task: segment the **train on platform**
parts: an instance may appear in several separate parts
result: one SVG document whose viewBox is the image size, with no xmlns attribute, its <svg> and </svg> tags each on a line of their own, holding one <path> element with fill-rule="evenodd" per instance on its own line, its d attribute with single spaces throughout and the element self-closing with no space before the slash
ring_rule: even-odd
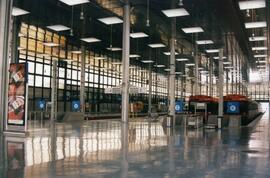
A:
<svg viewBox="0 0 270 178">
<path fill-rule="evenodd" d="M 228 95 L 224 96 L 224 104 L 223 102 L 224 110 L 224 115 L 241 115 L 241 125 L 247 125 L 250 123 L 260 115 L 262 114 L 262 109 L 260 103 L 259 103 L 248 98 L 247 96 L 235 94 L 230 94 L 232 95 Z M 206 122 L 209 115 L 218 115 L 218 99 L 214 97 L 203 95 L 197 95 L 193 96 L 190 96 L 188 104 L 188 112 L 191 114 L 205 113 L 204 118 L 204 122 Z M 201 108 L 197 106 L 203 106 L 199 103 L 204 103 L 206 108 Z"/>
<path fill-rule="evenodd" d="M 231 95 L 224 96 L 224 114 L 227 115 L 231 115 L 235 114 L 237 115 L 241 115 L 241 125 L 247 125 L 250 123 L 260 115 L 262 114 L 262 111 L 261 104 L 248 98 L 247 96 L 235 94 L 231 94 Z M 236 112 L 231 112 L 231 109 L 229 108 L 233 102 L 234 103 L 235 103 L 238 108 L 236 108 L 233 105 L 233 109 L 235 108 L 236 110 Z"/>
</svg>

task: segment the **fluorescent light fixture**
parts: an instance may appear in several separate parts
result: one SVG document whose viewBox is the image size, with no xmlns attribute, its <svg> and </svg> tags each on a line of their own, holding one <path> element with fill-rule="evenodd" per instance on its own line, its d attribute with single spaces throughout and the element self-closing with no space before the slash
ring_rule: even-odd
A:
<svg viewBox="0 0 270 178">
<path fill-rule="evenodd" d="M 154 63 L 154 61 L 152 60 L 143 60 L 140 62 L 147 63 Z"/>
<path fill-rule="evenodd" d="M 75 51 L 71 51 L 71 53 L 76 54 L 81 54 L 83 52 L 79 50 L 73 50 Z"/>
<path fill-rule="evenodd" d="M 156 66 L 154 67 L 161 68 L 165 67 L 165 65 L 160 65 L 162 64 L 158 65 L 154 65 Z"/>
<path fill-rule="evenodd" d="M 25 50 L 25 48 L 23 47 L 19 47 L 16 49 L 21 50 Z"/>
<path fill-rule="evenodd" d="M 130 54 L 130 58 L 137 58 L 142 57 L 140 55 L 136 54 Z"/>
<path fill-rule="evenodd" d="M 149 36 L 143 32 L 138 32 L 136 33 L 131 33 L 130 36 L 132 38 L 144 38 Z"/>
<path fill-rule="evenodd" d="M 118 47 L 109 47 L 105 49 L 108 49 L 106 50 L 115 51 L 121 51 L 122 49 Z"/>
<path fill-rule="evenodd" d="M 256 63 L 266 63 L 266 61 L 256 61 Z"/>
<path fill-rule="evenodd" d="M 181 75 L 183 73 L 181 72 L 175 72 L 176 75 Z"/>
<path fill-rule="evenodd" d="M 246 29 L 255 28 L 260 28 L 267 27 L 267 23 L 265 21 L 262 21 L 258 22 L 251 22 L 245 23 L 245 27 Z"/>
<path fill-rule="evenodd" d="M 17 7 L 13 7 L 12 10 L 12 16 L 20 16 L 25 15 L 31 13 L 27 11 L 19 8 Z"/>
<path fill-rule="evenodd" d="M 263 65 L 259 65 L 256 67 L 261 68 L 265 68 L 267 66 Z"/>
<path fill-rule="evenodd" d="M 265 54 L 260 54 L 258 55 L 254 55 L 255 58 L 264 58 L 268 56 Z"/>
<path fill-rule="evenodd" d="M 214 42 L 211 40 L 200 40 L 195 42 L 199 45 L 213 44 Z"/>
<path fill-rule="evenodd" d="M 209 49 L 205 51 L 208 53 L 218 53 L 219 51 L 219 49 Z"/>
<path fill-rule="evenodd" d="M 163 70 L 166 71 L 167 71 L 167 72 L 172 70 L 168 68 Z"/>
<path fill-rule="evenodd" d="M 217 59 L 215 60 L 219 59 L 219 56 L 215 56 L 215 57 L 212 58 L 215 59 Z M 224 55 L 222 59 L 227 59 L 226 55 L 225 57 Z"/>
<path fill-rule="evenodd" d="M 163 44 L 161 43 L 158 43 L 154 44 L 148 44 L 149 47 L 154 48 L 160 48 L 167 47 Z"/>
<path fill-rule="evenodd" d="M 94 59 L 99 60 L 105 60 L 107 58 L 103 57 L 94 57 Z"/>
<path fill-rule="evenodd" d="M 247 1 L 241 1 L 239 2 L 239 6 L 240 10 L 255 9 L 261 8 L 265 8 L 266 6 L 265 0 L 251 0 Z"/>
<path fill-rule="evenodd" d="M 56 43 L 50 42 L 44 42 L 43 45 L 49 47 L 57 47 L 61 45 Z"/>
<path fill-rule="evenodd" d="M 257 36 L 255 37 L 249 37 L 249 41 L 263 41 L 267 40 L 267 37 L 261 36 Z"/>
<path fill-rule="evenodd" d="M 50 25 L 52 26 L 47 26 L 47 28 L 52 30 L 55 31 L 59 32 L 62 31 L 70 30 L 70 28 L 63 25 Z"/>
<path fill-rule="evenodd" d="M 203 67 L 199 67 L 198 70 L 203 70 L 204 68 Z"/>
<path fill-rule="evenodd" d="M 204 32 L 204 30 L 200 27 L 191 27 L 187 28 L 182 28 L 182 30 L 186 33 L 197 33 Z"/>
<path fill-rule="evenodd" d="M 111 25 L 116 24 L 123 23 L 123 22 L 120 18 L 116 17 L 105 17 L 107 18 L 102 18 L 98 19 L 99 21 L 107 25 Z"/>
<path fill-rule="evenodd" d="M 172 54 L 169 52 L 164 52 L 165 55 L 170 56 Z M 178 55 L 180 53 L 175 52 L 175 55 Z"/>
<path fill-rule="evenodd" d="M 62 59 L 65 61 L 70 62 L 74 61 L 71 59 Z"/>
<path fill-rule="evenodd" d="M 92 37 L 88 37 L 90 38 L 81 38 L 82 41 L 89 43 L 99 42 L 102 40 Z"/>
<path fill-rule="evenodd" d="M 203 70 L 201 71 L 200 72 L 200 73 L 205 74 L 209 73 L 208 72 L 208 71 Z"/>
<path fill-rule="evenodd" d="M 252 50 L 255 51 L 260 51 L 267 50 L 269 48 L 265 47 L 252 47 Z"/>
<path fill-rule="evenodd" d="M 234 67 L 230 66 L 227 66 L 223 68 L 227 69 L 234 69 Z"/>
<path fill-rule="evenodd" d="M 87 3 L 90 1 L 88 0 L 59 0 L 62 2 L 70 6 L 71 6 L 82 4 Z"/>
<path fill-rule="evenodd" d="M 176 61 L 183 62 L 184 61 L 188 61 L 190 59 L 184 58 L 180 58 L 176 59 Z"/>
<path fill-rule="evenodd" d="M 186 66 L 195 66 L 195 64 L 193 63 L 190 63 L 186 64 Z"/>
<path fill-rule="evenodd" d="M 116 65 L 122 65 L 122 62 L 114 62 L 111 64 Z"/>
<path fill-rule="evenodd" d="M 232 63 L 230 61 L 226 61 L 222 63 L 225 65 L 228 65 Z"/>
<path fill-rule="evenodd" d="M 178 17 L 183 16 L 187 16 L 190 14 L 183 8 L 179 8 L 175 9 L 171 9 L 163 10 L 161 11 L 168 17 Z"/>
</svg>

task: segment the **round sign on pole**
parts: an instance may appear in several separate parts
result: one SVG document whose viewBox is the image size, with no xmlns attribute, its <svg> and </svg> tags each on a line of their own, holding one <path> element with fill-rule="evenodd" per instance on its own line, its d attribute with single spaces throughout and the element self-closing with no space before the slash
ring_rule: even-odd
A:
<svg viewBox="0 0 270 178">
<path fill-rule="evenodd" d="M 72 111 L 75 112 L 79 111 L 80 109 L 80 101 L 78 100 L 74 101 L 72 101 Z"/>
<path fill-rule="evenodd" d="M 46 106 L 46 101 L 44 99 L 40 99 L 38 102 L 38 108 L 42 110 L 44 110 Z"/>
</svg>

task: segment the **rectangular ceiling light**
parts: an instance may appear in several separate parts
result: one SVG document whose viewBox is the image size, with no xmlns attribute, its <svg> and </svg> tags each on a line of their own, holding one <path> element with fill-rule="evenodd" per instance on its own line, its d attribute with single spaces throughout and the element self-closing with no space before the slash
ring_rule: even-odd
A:
<svg viewBox="0 0 270 178">
<path fill-rule="evenodd" d="M 266 63 L 266 61 L 256 61 L 256 63 Z"/>
<path fill-rule="evenodd" d="M 172 54 L 169 52 L 164 52 L 165 55 L 170 56 Z M 175 52 L 175 55 L 178 55 L 180 53 Z"/>
<path fill-rule="evenodd" d="M 143 63 L 154 63 L 154 61 L 152 60 L 142 60 Z"/>
<path fill-rule="evenodd" d="M 171 71 L 171 69 L 167 68 L 168 69 L 164 69 L 164 71 Z"/>
<path fill-rule="evenodd" d="M 223 68 L 227 69 L 234 69 L 234 67 L 230 66 L 227 66 Z"/>
<path fill-rule="evenodd" d="M 123 22 L 120 18 L 116 17 L 105 17 L 107 18 L 102 18 L 98 19 L 99 21 L 107 25 L 111 25 L 116 24 L 123 23 Z"/>
<path fill-rule="evenodd" d="M 227 65 L 232 63 L 228 61 L 224 61 L 226 62 L 223 62 L 223 64 Z"/>
<path fill-rule="evenodd" d="M 79 50 L 73 50 L 75 51 L 71 51 L 71 53 L 76 54 L 81 54 L 83 52 Z"/>
<path fill-rule="evenodd" d="M 175 60 L 181 62 L 184 61 L 188 61 L 190 59 L 184 58 L 179 58 Z"/>
<path fill-rule="evenodd" d="M 121 51 L 123 49 L 116 47 L 109 47 L 105 49 L 108 49 L 106 50 L 115 51 Z"/>
<path fill-rule="evenodd" d="M 44 42 L 43 44 L 44 46 L 53 47 L 57 47 L 61 45 L 56 43 L 50 42 Z"/>
<path fill-rule="evenodd" d="M 132 38 L 144 38 L 149 36 L 143 32 L 138 32 L 136 33 L 131 33 L 130 36 Z"/>
<path fill-rule="evenodd" d="M 181 75 L 183 73 L 181 72 L 175 72 L 176 75 Z"/>
<path fill-rule="evenodd" d="M 186 33 L 197 33 L 204 32 L 204 30 L 200 27 L 190 27 L 188 28 L 182 28 L 182 32 L 183 31 Z"/>
<path fill-rule="evenodd" d="M 258 36 L 256 37 L 249 37 L 249 41 L 263 41 L 267 40 L 267 37 L 262 36 Z"/>
<path fill-rule="evenodd" d="M 215 57 L 212 58 L 215 59 L 217 59 L 215 60 L 219 59 L 219 56 L 215 56 Z M 222 59 L 227 59 L 226 55 L 225 57 L 224 55 Z"/>
<path fill-rule="evenodd" d="M 25 48 L 23 47 L 19 47 L 16 49 L 21 50 L 25 50 Z"/>
<path fill-rule="evenodd" d="M 47 26 L 47 28 L 52 30 L 55 31 L 59 32 L 62 31 L 70 30 L 70 28 L 63 25 L 50 25 L 52 26 Z"/>
<path fill-rule="evenodd" d="M 130 54 L 130 58 L 139 58 L 140 56 L 141 55 L 135 54 Z"/>
<path fill-rule="evenodd" d="M 255 9 L 261 8 L 265 8 L 266 6 L 265 0 L 251 0 L 247 1 L 241 1 L 239 2 L 239 6 L 240 10 Z"/>
<path fill-rule="evenodd" d="M 155 67 L 160 68 L 162 68 L 166 66 L 164 65 L 155 65 Z"/>
<path fill-rule="evenodd" d="M 19 8 L 17 7 L 13 7 L 12 10 L 12 16 L 19 16 L 28 14 L 31 13 L 27 11 Z"/>
<path fill-rule="evenodd" d="M 259 65 L 256 67 L 261 68 L 267 67 L 264 65 Z"/>
<path fill-rule="evenodd" d="M 268 56 L 265 54 L 260 54 L 258 55 L 254 55 L 255 58 L 264 58 Z"/>
<path fill-rule="evenodd" d="M 178 17 L 183 16 L 187 16 L 190 14 L 183 8 L 175 8 L 177 9 L 172 9 L 162 10 L 163 14 L 164 14 L 168 17 Z"/>
<path fill-rule="evenodd" d="M 263 51 L 269 49 L 266 47 L 252 47 L 252 50 L 255 51 Z"/>
<path fill-rule="evenodd" d="M 88 0 L 59 0 L 62 2 L 70 6 L 71 6 L 82 4 L 87 3 L 90 1 Z"/>
<path fill-rule="evenodd" d="M 193 63 L 190 63 L 186 64 L 186 66 L 195 66 L 195 64 Z"/>
<path fill-rule="evenodd" d="M 213 44 L 214 42 L 211 40 L 200 40 L 195 42 L 199 45 Z"/>
<path fill-rule="evenodd" d="M 94 59 L 99 60 L 105 60 L 107 58 L 103 57 L 94 57 Z"/>
<path fill-rule="evenodd" d="M 158 43 L 154 44 L 148 44 L 149 47 L 154 48 L 160 48 L 167 47 L 163 44 L 161 43 Z"/>
<path fill-rule="evenodd" d="M 219 49 L 209 49 L 205 51 L 208 53 L 218 53 L 219 51 Z"/>
<path fill-rule="evenodd" d="M 114 62 L 111 64 L 116 65 L 122 65 L 122 62 Z"/>
<path fill-rule="evenodd" d="M 256 28 L 260 28 L 267 27 L 267 23 L 265 21 L 262 21 L 258 22 L 251 22 L 245 23 L 245 28 L 247 29 Z"/>
<path fill-rule="evenodd" d="M 102 40 L 92 37 L 88 37 L 90 38 L 81 38 L 82 41 L 89 43 L 99 42 Z"/>
</svg>

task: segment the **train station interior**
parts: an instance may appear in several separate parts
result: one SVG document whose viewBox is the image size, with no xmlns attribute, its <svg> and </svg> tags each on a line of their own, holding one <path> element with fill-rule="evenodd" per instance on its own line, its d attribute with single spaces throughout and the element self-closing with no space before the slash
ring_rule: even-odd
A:
<svg viewBox="0 0 270 178">
<path fill-rule="evenodd" d="M 270 41 L 270 0 L 0 0 L 0 166 L 0 178 L 114 178 L 229 178 L 270 178 L 270 116 L 269 112 L 270 96 L 270 52 L 268 48 Z"/>
</svg>

